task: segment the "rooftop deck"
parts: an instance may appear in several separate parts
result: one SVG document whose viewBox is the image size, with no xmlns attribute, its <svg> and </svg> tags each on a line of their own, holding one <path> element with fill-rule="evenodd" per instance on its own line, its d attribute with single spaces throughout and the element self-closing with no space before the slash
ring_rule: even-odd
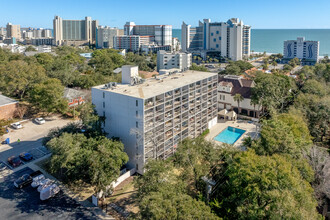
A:
<svg viewBox="0 0 330 220">
<path fill-rule="evenodd" d="M 92 88 L 94 88 L 125 95 L 140 98 L 146 99 L 176 89 L 207 78 L 213 76 L 217 76 L 217 73 L 204 72 L 189 70 L 184 72 L 170 75 L 163 75 L 157 76 L 157 79 L 153 78 L 147 79 L 144 83 L 132 86 L 127 84 L 119 84 L 114 88 L 109 89 L 102 85 L 96 86 Z"/>
</svg>

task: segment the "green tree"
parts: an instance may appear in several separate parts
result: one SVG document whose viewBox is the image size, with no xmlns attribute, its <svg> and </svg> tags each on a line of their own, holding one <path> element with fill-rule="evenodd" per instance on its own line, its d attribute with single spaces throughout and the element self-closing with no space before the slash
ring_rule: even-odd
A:
<svg viewBox="0 0 330 220">
<path fill-rule="evenodd" d="M 25 50 L 25 52 L 34 51 L 32 52 L 37 51 L 35 47 L 30 45 L 31 46 L 28 46 Z"/>
<path fill-rule="evenodd" d="M 31 103 L 41 110 L 49 112 L 49 113 L 54 112 L 58 112 L 63 113 L 67 110 L 68 106 L 68 101 L 63 98 L 64 92 L 64 87 L 62 86 L 60 81 L 56 79 L 48 79 L 42 83 L 34 85 L 30 92 L 30 99 Z"/>
<path fill-rule="evenodd" d="M 258 156 L 252 150 L 234 155 L 232 160 L 224 162 L 223 168 L 215 178 L 218 178 L 219 186 L 215 191 L 213 195 L 213 201 L 211 204 L 212 209 L 221 217 L 228 219 L 315 219 L 320 218 L 316 210 L 317 203 L 314 198 L 313 190 L 309 183 L 302 177 L 298 169 L 285 158 L 279 155 L 267 156 Z"/>
<path fill-rule="evenodd" d="M 185 139 L 179 146 L 177 151 L 174 156 L 175 163 L 177 168 L 181 170 L 181 175 L 182 179 L 184 179 L 188 182 L 192 182 L 194 186 L 195 190 L 201 189 L 201 177 L 207 175 L 210 169 L 219 162 L 220 151 L 218 147 L 212 142 L 208 141 L 201 137 L 194 139 Z"/>
<path fill-rule="evenodd" d="M 273 61 L 272 64 L 274 68 L 275 69 L 277 65 L 278 65 L 276 61 Z"/>
<path fill-rule="evenodd" d="M 28 91 L 36 84 L 43 82 L 47 78 L 45 74 L 45 69 L 40 66 L 33 64 L 29 64 L 23 61 L 19 60 L 20 61 L 12 61 L 7 64 L 0 65 L 0 91 L 7 95 L 21 98 L 25 97 L 27 91 Z"/>
<path fill-rule="evenodd" d="M 203 202 L 197 200 L 186 194 L 178 194 L 172 190 L 161 190 L 163 191 L 153 192 L 149 195 L 145 196 L 142 200 L 139 206 L 140 210 L 141 219 L 164 219 L 162 220 L 171 219 L 176 219 L 180 220 L 189 219 L 203 219 L 207 220 L 212 219 L 220 219 L 212 213 L 210 207 Z"/>
<path fill-rule="evenodd" d="M 112 141 L 105 137 L 92 138 L 88 138 L 82 134 L 74 134 L 64 133 L 60 136 L 52 139 L 45 145 L 51 150 L 52 154 L 49 164 L 49 171 L 60 176 L 62 181 L 66 183 L 73 183 L 76 181 L 82 181 L 93 185 L 96 193 L 103 190 L 113 182 L 119 175 L 121 166 L 128 161 L 128 157 L 124 150 L 123 143 Z"/>
<path fill-rule="evenodd" d="M 301 91 L 305 93 L 313 94 L 318 96 L 321 97 L 325 96 L 327 93 L 327 88 L 325 84 L 317 81 L 318 80 L 313 79 L 309 79 L 304 83 L 302 88 Z"/>
<path fill-rule="evenodd" d="M 233 98 L 235 102 L 236 101 L 238 105 L 238 115 L 241 111 L 240 107 L 240 103 L 244 100 L 244 98 L 241 94 L 237 93 L 238 94 L 235 94 Z"/>
<path fill-rule="evenodd" d="M 194 63 L 193 62 L 190 68 L 190 70 L 194 70 L 199 71 L 208 72 L 208 69 L 203 65 L 198 65 Z"/>
<path fill-rule="evenodd" d="M 254 79 L 255 85 L 252 89 L 252 98 L 255 102 L 260 104 L 264 110 L 268 110 L 268 112 L 275 111 L 283 111 L 293 99 L 295 90 L 297 89 L 295 83 L 291 78 L 284 75 L 272 74 L 268 74 L 257 72 L 256 76 Z"/>
</svg>

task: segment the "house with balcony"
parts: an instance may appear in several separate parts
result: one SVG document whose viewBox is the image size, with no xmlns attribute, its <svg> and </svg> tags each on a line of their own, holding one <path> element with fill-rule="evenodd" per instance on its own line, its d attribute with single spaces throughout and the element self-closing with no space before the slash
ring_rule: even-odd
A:
<svg viewBox="0 0 330 220">
<path fill-rule="evenodd" d="M 220 111 L 224 109 L 228 110 L 232 110 L 242 116 L 247 116 L 253 118 L 258 118 L 261 110 L 261 106 L 251 103 L 251 97 L 252 93 L 251 91 L 255 84 L 253 80 L 243 78 L 242 76 L 230 75 L 224 76 L 219 76 L 218 83 L 218 110 Z M 242 98 L 239 102 L 236 100 L 234 98 L 236 94 L 240 94 Z"/>
</svg>

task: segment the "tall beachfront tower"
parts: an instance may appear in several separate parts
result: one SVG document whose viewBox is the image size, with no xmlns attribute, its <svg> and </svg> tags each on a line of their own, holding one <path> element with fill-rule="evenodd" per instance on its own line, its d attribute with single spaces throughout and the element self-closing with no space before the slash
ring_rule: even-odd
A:
<svg viewBox="0 0 330 220">
<path fill-rule="evenodd" d="M 182 27 L 182 39 L 181 37 L 182 50 L 185 52 L 189 51 L 202 52 L 205 54 L 208 52 L 213 51 L 219 52 L 222 57 L 226 57 L 235 60 L 241 60 L 245 57 L 249 57 L 250 53 L 250 31 L 251 27 L 243 24 L 243 22 L 237 18 L 233 18 L 225 22 L 213 22 L 209 19 L 204 19 L 203 22 L 199 21 L 199 26 L 193 28 L 189 25 L 183 22 Z"/>
<path fill-rule="evenodd" d="M 304 37 L 298 37 L 297 40 L 290 40 L 284 41 L 284 47 L 283 58 L 284 62 L 288 62 L 290 60 L 294 58 L 296 58 L 300 59 L 303 65 L 313 65 L 318 61 L 319 57 L 319 41 L 306 41 Z"/>
</svg>

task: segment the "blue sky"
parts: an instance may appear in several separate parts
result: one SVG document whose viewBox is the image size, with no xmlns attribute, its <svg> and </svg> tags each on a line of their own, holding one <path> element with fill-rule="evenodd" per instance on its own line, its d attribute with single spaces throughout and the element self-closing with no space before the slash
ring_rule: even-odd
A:
<svg viewBox="0 0 330 220">
<path fill-rule="evenodd" d="M 23 27 L 35 27 L 52 28 L 52 20 L 54 15 L 58 15 L 65 19 L 82 19 L 86 16 L 90 16 L 94 19 L 99 20 L 100 25 L 105 25 L 122 28 L 126 21 L 135 21 L 136 24 L 172 24 L 174 28 L 180 28 L 183 21 L 194 26 L 198 25 L 198 20 L 205 18 L 210 18 L 214 21 L 225 21 L 232 17 L 238 17 L 253 28 L 266 28 L 270 29 L 274 28 L 278 29 L 283 28 L 287 29 L 294 28 L 306 29 L 311 28 L 326 28 L 330 29 L 330 0 L 228 0 L 149 0 L 84 0 L 57 0 L 53 1 L 41 0 L 0 0 L 0 26 L 4 26 L 8 22 L 15 24 L 19 24 Z"/>
</svg>

